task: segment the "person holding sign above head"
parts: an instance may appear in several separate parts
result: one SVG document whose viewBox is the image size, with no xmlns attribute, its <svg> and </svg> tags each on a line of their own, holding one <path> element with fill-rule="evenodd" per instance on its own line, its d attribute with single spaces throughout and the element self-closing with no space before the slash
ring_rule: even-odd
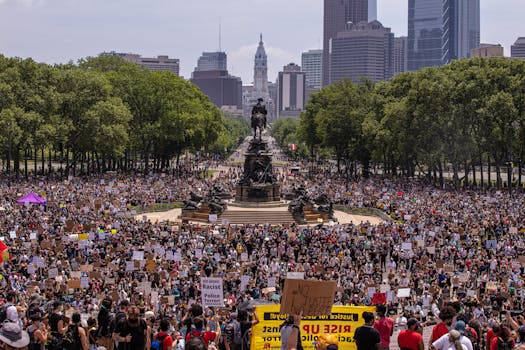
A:
<svg viewBox="0 0 525 350">
<path fill-rule="evenodd" d="M 357 346 L 357 350 L 379 350 L 381 341 L 380 335 L 378 331 L 374 327 L 374 314 L 370 312 L 366 311 L 361 314 L 366 324 L 355 329 L 354 338 Z"/>
</svg>

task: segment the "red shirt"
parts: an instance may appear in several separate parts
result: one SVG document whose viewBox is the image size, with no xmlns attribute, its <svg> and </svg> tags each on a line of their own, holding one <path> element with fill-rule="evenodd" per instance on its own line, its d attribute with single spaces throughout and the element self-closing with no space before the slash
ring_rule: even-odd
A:
<svg viewBox="0 0 525 350">
<path fill-rule="evenodd" d="M 442 336 L 450 332 L 446 325 L 442 322 L 440 322 L 433 327 L 432 332 L 431 343 L 433 343 L 437 340 Z"/>
<path fill-rule="evenodd" d="M 164 336 L 164 338 L 162 342 L 162 348 L 160 349 L 167 349 L 173 345 L 173 340 L 170 335 L 169 336 L 167 332 L 163 332 L 161 331 L 156 335 L 155 339 L 158 339 Z"/>
<path fill-rule="evenodd" d="M 492 340 L 495 336 L 494 332 L 492 328 L 491 328 L 487 331 L 486 336 L 486 343 L 490 345 Z"/>
<path fill-rule="evenodd" d="M 399 333 L 398 338 L 398 344 L 400 348 L 404 348 L 412 350 L 418 350 L 419 348 L 419 342 L 424 340 L 421 334 L 413 330 L 407 329 L 409 330 L 404 330 Z"/>
<path fill-rule="evenodd" d="M 207 348 L 210 341 L 214 341 L 216 337 L 216 333 L 214 332 L 209 331 L 205 331 L 203 335 L 202 336 L 205 342 Z M 202 331 L 203 330 L 192 330 L 191 332 L 186 335 L 186 342 L 188 342 L 189 341 L 191 337 L 198 337 L 201 335 Z"/>
<path fill-rule="evenodd" d="M 381 347 L 389 347 L 391 335 L 393 331 L 394 325 L 394 321 L 391 319 L 387 317 L 383 317 L 374 322 L 374 328 L 379 332 L 381 341 L 380 344 Z"/>
<path fill-rule="evenodd" d="M 490 349 L 488 350 L 498 350 L 498 337 L 494 335 L 493 336 L 490 342 Z M 512 342 L 512 346 L 514 349 L 515 344 L 513 340 Z"/>
</svg>

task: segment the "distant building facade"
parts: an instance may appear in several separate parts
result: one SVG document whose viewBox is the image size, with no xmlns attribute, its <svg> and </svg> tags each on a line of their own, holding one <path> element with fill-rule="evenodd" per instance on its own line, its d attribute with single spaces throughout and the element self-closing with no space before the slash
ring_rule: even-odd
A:
<svg viewBox="0 0 525 350">
<path fill-rule="evenodd" d="M 323 31 L 323 46 L 322 69 L 322 86 L 325 86 L 329 84 L 329 69 L 330 57 L 329 59 L 330 49 L 329 45 L 331 39 L 335 38 L 338 32 L 345 30 L 347 22 L 358 23 L 363 21 L 368 22 L 369 15 L 368 13 L 369 5 L 368 0 L 324 0 Z"/>
<path fill-rule="evenodd" d="M 407 69 L 412 71 L 431 66 L 439 66 L 447 64 L 452 60 L 470 57 L 470 51 L 480 46 L 480 0 L 408 0 L 408 56 Z"/>
<path fill-rule="evenodd" d="M 302 53 L 301 66 L 306 78 L 306 86 L 315 89 L 320 89 L 322 85 L 322 50 L 311 50 Z"/>
<path fill-rule="evenodd" d="M 480 44 L 480 47 L 471 50 L 470 56 L 471 58 L 478 57 L 483 57 L 487 58 L 494 57 L 504 57 L 504 48 L 499 44 Z"/>
<path fill-rule="evenodd" d="M 227 56 L 225 52 L 203 52 L 202 56 L 198 60 L 197 66 L 194 71 L 206 71 L 219 70 L 223 71 L 227 70 Z"/>
<path fill-rule="evenodd" d="M 405 35 L 401 37 L 394 37 L 393 56 L 393 74 L 394 76 L 400 73 L 407 71 L 407 51 L 408 39 Z"/>
<path fill-rule="evenodd" d="M 120 57 L 129 62 L 137 64 L 151 70 L 170 71 L 178 75 L 180 70 L 180 59 L 170 58 L 166 55 L 160 55 L 155 58 L 151 58 L 141 57 L 139 54 L 123 53 L 112 51 L 108 52 L 101 53 L 101 56 L 116 56 Z"/>
<path fill-rule="evenodd" d="M 241 78 L 230 75 L 227 70 L 212 70 L 208 71 L 194 71 L 190 80 L 193 83 L 198 86 L 201 91 L 210 98 L 211 102 L 220 108 L 230 110 L 235 109 L 242 110 L 242 82 Z"/>
<path fill-rule="evenodd" d="M 525 59 L 525 37 L 519 37 L 511 47 L 511 57 L 514 58 L 518 58 Z"/>
<path fill-rule="evenodd" d="M 291 63 L 283 67 L 283 71 L 278 73 L 277 86 L 277 117 L 290 116 L 298 116 L 304 110 L 305 102 L 306 74 L 300 70 L 302 68 L 294 63 Z"/>
<path fill-rule="evenodd" d="M 361 22 L 357 24 L 348 24 L 347 29 L 338 33 L 336 37 L 331 40 L 329 57 L 330 61 L 329 68 L 329 83 L 331 84 L 348 78 L 356 84 L 364 77 L 376 82 L 389 79 L 393 74 L 393 59 L 394 37 L 389 28 L 385 28 L 379 21 L 368 22 Z"/>
</svg>

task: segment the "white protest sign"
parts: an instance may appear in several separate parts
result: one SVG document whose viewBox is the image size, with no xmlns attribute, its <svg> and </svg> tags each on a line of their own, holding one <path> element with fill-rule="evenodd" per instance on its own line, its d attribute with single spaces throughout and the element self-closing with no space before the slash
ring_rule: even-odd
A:
<svg viewBox="0 0 525 350">
<path fill-rule="evenodd" d="M 240 287 L 241 291 L 244 291 L 249 283 L 250 279 L 250 276 L 246 275 L 242 275 L 244 276 L 241 276 L 241 282 Z"/>
<path fill-rule="evenodd" d="M 202 305 L 205 307 L 209 306 L 216 307 L 224 307 L 223 278 L 201 278 L 201 287 Z"/>
<path fill-rule="evenodd" d="M 134 263 L 133 261 L 126 261 L 126 272 L 130 272 L 135 270 Z"/>
<path fill-rule="evenodd" d="M 132 261 L 133 260 L 138 260 L 140 261 L 144 260 L 144 251 L 133 251 Z"/>
<path fill-rule="evenodd" d="M 241 253 L 241 261 L 243 262 L 247 262 L 248 260 L 248 254 L 246 252 L 242 252 L 244 253 Z"/>
<path fill-rule="evenodd" d="M 412 243 L 408 242 L 404 242 L 403 244 L 402 242 L 402 250 L 407 251 L 413 250 L 412 249 Z"/>
<path fill-rule="evenodd" d="M 398 298 L 402 298 L 409 297 L 411 289 L 409 288 L 399 288 L 397 292 L 397 296 Z"/>
<path fill-rule="evenodd" d="M 219 253 L 215 253 L 213 257 L 216 262 L 220 262 L 221 260 L 220 255 Z"/>
<path fill-rule="evenodd" d="M 202 249 L 196 249 L 195 252 L 195 257 L 198 259 L 202 259 L 203 257 Z"/>
<path fill-rule="evenodd" d="M 287 272 L 287 279 L 304 279 L 304 272 Z"/>
</svg>

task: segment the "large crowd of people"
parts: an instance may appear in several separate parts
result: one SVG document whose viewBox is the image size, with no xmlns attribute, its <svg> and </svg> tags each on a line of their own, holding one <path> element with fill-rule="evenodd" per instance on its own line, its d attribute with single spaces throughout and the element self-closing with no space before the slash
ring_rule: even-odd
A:
<svg viewBox="0 0 525 350">
<path fill-rule="evenodd" d="M 390 218 L 375 226 L 367 222 L 348 224 L 333 222 L 310 226 L 254 224 L 236 225 L 207 225 L 174 221 L 154 222 L 136 219 L 138 208 L 146 208 L 158 203 L 180 202 L 189 198 L 191 191 L 204 195 L 218 181 L 231 193 L 242 172 L 242 166 L 234 166 L 227 170 L 222 165 L 211 179 L 196 176 L 158 175 L 143 177 L 113 175 L 84 178 L 71 178 L 66 181 L 32 178 L 28 180 L 0 179 L 0 236 L 7 249 L 3 253 L 0 280 L 2 295 L 0 316 L 8 325 L 0 339 L 6 346 L 21 344 L 27 334 L 34 349 L 59 349 L 72 337 L 78 349 L 112 348 L 116 340 L 120 349 L 152 349 L 157 338 L 169 348 L 197 342 L 194 338 L 203 338 L 206 347 L 221 347 L 224 342 L 228 321 L 238 316 L 243 333 L 254 320 L 239 305 L 259 298 L 278 303 L 284 280 L 289 272 L 302 272 L 306 278 L 337 280 L 336 304 L 372 305 L 375 293 L 385 293 L 387 307 L 398 331 L 406 330 L 414 322 L 431 324 L 441 322 L 438 310 L 455 301 L 469 320 L 476 319 L 484 331 L 499 326 L 499 316 L 507 311 L 516 316 L 523 312 L 525 271 L 524 216 L 525 195 L 492 190 L 483 192 L 443 190 L 428 186 L 417 180 L 361 179 L 348 185 L 346 176 L 339 176 L 334 167 L 313 168 L 308 174 L 290 173 L 288 168 L 279 168 L 277 175 L 284 193 L 302 185 L 310 193 L 325 193 L 335 204 L 381 210 Z M 192 307 L 200 303 L 200 280 L 202 276 L 223 277 L 225 309 Z M 47 198 L 45 205 L 15 203 L 30 191 Z M 193 337 L 194 329 L 208 335 Z"/>
</svg>

